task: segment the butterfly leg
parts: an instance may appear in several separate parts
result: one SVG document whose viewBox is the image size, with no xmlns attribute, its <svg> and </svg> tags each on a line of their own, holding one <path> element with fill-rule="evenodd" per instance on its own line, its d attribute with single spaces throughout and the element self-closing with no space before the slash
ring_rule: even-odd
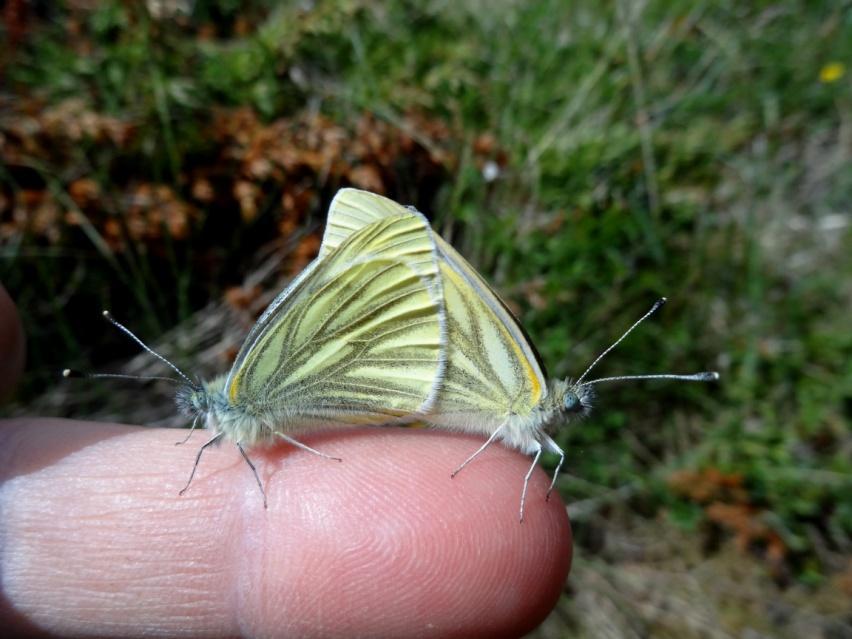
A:
<svg viewBox="0 0 852 639">
<path fill-rule="evenodd" d="M 542 453 L 542 448 L 539 447 L 534 456 L 531 466 L 525 476 L 521 497 L 520 506 L 520 523 L 523 523 L 524 519 L 524 512 L 526 496 L 529 481 Z"/>
<path fill-rule="evenodd" d="M 197 426 L 198 421 L 200 417 L 196 417 L 193 421 L 191 427 L 187 436 L 182 440 L 174 443 L 176 445 L 182 445 L 186 443 L 190 438 Z"/>
<path fill-rule="evenodd" d="M 219 433 L 213 437 L 200 447 L 197 454 L 189 479 L 184 487 L 178 494 L 182 496 L 190 486 L 204 450 L 221 439 L 224 433 Z"/>
<path fill-rule="evenodd" d="M 242 456 L 253 472 L 254 476 L 263 498 L 264 509 L 267 509 L 267 498 L 256 468 L 255 466 L 246 453 L 239 441 L 235 444 Z"/>
<path fill-rule="evenodd" d="M 319 451 L 296 440 L 282 433 L 274 433 L 288 443 L 296 447 L 319 456 L 328 459 L 342 462 L 342 458 L 335 457 Z"/>
<path fill-rule="evenodd" d="M 543 439 L 544 446 L 551 452 L 557 454 L 560 458 L 553 475 L 551 483 L 546 494 L 546 501 L 549 501 L 550 496 L 555 486 L 559 474 L 565 460 L 565 456 L 564 452 L 549 436 L 545 436 Z"/>
<path fill-rule="evenodd" d="M 489 437 L 483 445 L 478 448 L 475 452 L 458 466 L 451 474 L 451 478 L 453 478 L 466 466 L 486 449 L 490 445 L 494 442 L 501 432 L 506 423 L 507 422 L 503 422 Z"/>
</svg>

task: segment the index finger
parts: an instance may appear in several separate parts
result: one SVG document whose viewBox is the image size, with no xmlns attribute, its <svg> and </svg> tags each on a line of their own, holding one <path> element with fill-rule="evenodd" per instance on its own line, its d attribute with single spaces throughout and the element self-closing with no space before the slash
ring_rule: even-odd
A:
<svg viewBox="0 0 852 639">
<path fill-rule="evenodd" d="M 180 432 L 58 420 L 9 421 L 0 428 L 0 561 L 6 622 L 34 631 L 71 634 L 219 636 L 426 637 L 518 636 L 536 626 L 554 605 L 570 565 L 570 531 L 564 506 L 558 499 L 545 503 L 546 475 L 538 470 L 531 480 L 524 524 L 517 521 L 518 498 L 529 458 L 495 445 L 451 481 L 449 472 L 482 442 L 476 438 L 401 429 L 338 431 L 304 438 L 307 444 L 344 459 L 341 464 L 284 446 L 250 451 L 270 501 L 266 511 L 252 475 L 233 446 L 227 445 L 206 452 L 195 480 L 184 497 L 178 497 L 198 446 L 173 446 Z"/>
</svg>

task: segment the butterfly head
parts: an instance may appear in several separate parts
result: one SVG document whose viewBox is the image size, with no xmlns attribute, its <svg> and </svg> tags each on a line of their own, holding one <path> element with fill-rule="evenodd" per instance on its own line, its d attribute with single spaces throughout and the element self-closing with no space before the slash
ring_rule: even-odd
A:
<svg viewBox="0 0 852 639">
<path fill-rule="evenodd" d="M 191 416 L 204 415 L 214 411 L 221 412 L 227 408 L 228 402 L 224 392 L 227 377 L 223 375 L 208 381 L 203 381 L 197 384 L 184 384 L 177 392 L 176 400 L 179 408 L 185 413 Z"/>
<path fill-rule="evenodd" d="M 591 411 L 594 398 L 594 391 L 591 386 L 584 384 L 578 384 L 569 379 L 563 380 L 554 380 L 551 384 L 550 392 L 548 393 L 553 411 L 567 417 L 586 417 Z"/>
<path fill-rule="evenodd" d="M 579 385 L 568 382 L 566 390 L 562 398 L 561 405 L 562 412 L 566 414 L 579 415 L 581 418 L 587 416 L 591 410 L 594 397 L 594 393 L 592 387 L 583 385 Z"/>
<path fill-rule="evenodd" d="M 210 410 L 210 401 L 211 397 L 207 389 L 202 386 L 194 386 L 187 384 L 180 387 L 176 395 L 176 402 L 181 412 L 191 417 L 195 417 L 207 414 Z"/>
</svg>

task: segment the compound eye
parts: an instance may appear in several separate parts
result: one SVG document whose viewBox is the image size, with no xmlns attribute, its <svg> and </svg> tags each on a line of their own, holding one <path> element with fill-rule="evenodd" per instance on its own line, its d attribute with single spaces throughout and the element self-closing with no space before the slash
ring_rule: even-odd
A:
<svg viewBox="0 0 852 639">
<path fill-rule="evenodd" d="M 573 392 L 570 391 L 566 393 L 563 401 L 564 409 L 567 411 L 571 411 L 576 410 L 580 402 L 578 396 Z"/>
</svg>

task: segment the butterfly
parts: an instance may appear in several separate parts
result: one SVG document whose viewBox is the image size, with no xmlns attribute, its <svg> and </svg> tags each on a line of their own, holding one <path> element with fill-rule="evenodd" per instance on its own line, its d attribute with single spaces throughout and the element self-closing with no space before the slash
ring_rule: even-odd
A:
<svg viewBox="0 0 852 639">
<path fill-rule="evenodd" d="M 520 520 L 523 521 L 528 482 L 544 450 L 554 453 L 560 457 L 546 497 L 551 494 L 565 458 L 564 452 L 548 433 L 553 427 L 591 412 L 595 385 L 605 382 L 641 379 L 669 379 L 691 381 L 710 381 L 718 379 L 718 373 L 636 375 L 613 377 L 584 381 L 596 364 L 642 322 L 666 302 L 664 297 L 608 348 L 576 379 L 548 379 L 541 358 L 520 323 L 500 297 L 464 258 L 446 241 L 434 233 L 447 320 L 446 366 L 437 398 L 423 418 L 425 422 L 439 428 L 486 435 L 487 440 L 452 472 L 453 477 L 497 440 L 533 457 L 532 463 L 524 478 L 520 501 Z M 354 234 L 387 216 L 420 215 L 414 208 L 402 206 L 384 197 L 352 188 L 339 191 L 331 204 L 320 254 L 332 255 Z"/>
<path fill-rule="evenodd" d="M 435 405 L 446 366 L 446 320 L 436 247 L 429 224 L 422 215 L 403 209 L 397 214 L 390 210 L 336 243 L 333 251 L 326 249 L 272 301 L 248 334 L 229 373 L 208 381 L 197 382 L 148 346 L 105 311 L 106 319 L 168 365 L 183 379 L 176 396 L 179 409 L 193 419 L 191 434 L 200 421 L 213 436 L 200 447 L 183 495 L 191 483 L 204 450 L 224 440 L 233 441 L 254 474 L 266 505 L 266 493 L 245 448 L 280 440 L 323 457 L 338 459 L 299 442 L 292 433 L 333 426 L 404 423 L 430 412 Z M 65 370 L 65 376 L 77 376 L 75 371 Z M 108 373 L 88 377 L 117 377 Z"/>
</svg>

